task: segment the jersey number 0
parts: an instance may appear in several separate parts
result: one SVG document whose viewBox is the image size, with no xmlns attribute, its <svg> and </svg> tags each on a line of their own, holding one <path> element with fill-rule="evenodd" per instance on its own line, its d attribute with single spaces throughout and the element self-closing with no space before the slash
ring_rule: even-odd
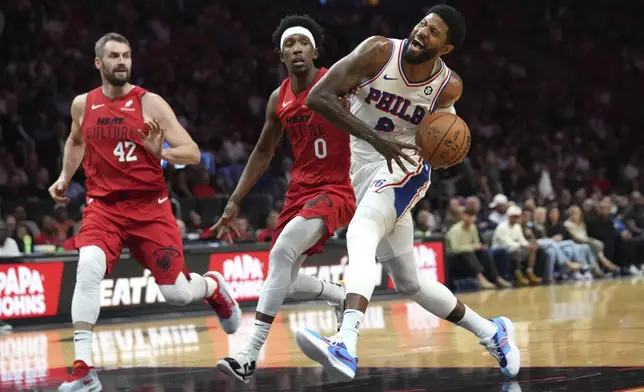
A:
<svg viewBox="0 0 644 392">
<path fill-rule="evenodd" d="M 326 157 L 327 155 L 327 148 L 326 141 L 322 138 L 318 138 L 314 140 L 314 150 L 315 154 L 318 159 L 322 159 Z"/>
</svg>

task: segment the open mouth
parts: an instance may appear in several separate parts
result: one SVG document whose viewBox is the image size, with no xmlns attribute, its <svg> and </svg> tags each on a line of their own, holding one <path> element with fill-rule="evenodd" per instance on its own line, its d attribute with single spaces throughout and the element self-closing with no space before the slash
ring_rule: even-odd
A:
<svg viewBox="0 0 644 392">
<path fill-rule="evenodd" d="M 411 47 L 418 51 L 421 51 L 425 49 L 425 45 L 423 41 L 417 36 L 415 36 L 412 40 L 410 44 Z"/>
<path fill-rule="evenodd" d="M 294 58 L 292 62 L 293 65 L 303 65 L 305 64 L 304 59 L 300 58 Z"/>
</svg>

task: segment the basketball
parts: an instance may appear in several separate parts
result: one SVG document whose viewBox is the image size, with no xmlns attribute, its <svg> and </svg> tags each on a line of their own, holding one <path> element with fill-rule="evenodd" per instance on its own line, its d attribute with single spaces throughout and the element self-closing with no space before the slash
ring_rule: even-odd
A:
<svg viewBox="0 0 644 392">
<path fill-rule="evenodd" d="M 425 117 L 418 127 L 416 134 L 416 144 L 421 150 L 421 154 L 424 160 L 429 163 L 432 167 L 438 169 L 450 167 L 463 161 L 469 151 L 471 144 L 471 136 L 469 128 L 463 119 L 453 113 L 437 112 Z"/>
</svg>

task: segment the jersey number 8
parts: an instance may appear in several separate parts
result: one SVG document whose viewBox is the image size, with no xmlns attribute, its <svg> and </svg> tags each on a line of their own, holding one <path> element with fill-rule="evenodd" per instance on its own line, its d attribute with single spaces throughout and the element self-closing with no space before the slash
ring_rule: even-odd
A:
<svg viewBox="0 0 644 392">
<path fill-rule="evenodd" d="M 322 138 L 316 138 L 314 142 L 314 150 L 315 154 L 318 159 L 322 159 L 326 157 L 327 155 L 327 148 L 326 141 Z"/>
<path fill-rule="evenodd" d="M 393 122 L 394 121 L 387 117 L 380 117 L 378 121 L 374 127 L 374 129 L 375 129 L 382 132 L 391 132 L 394 130 L 395 126 Z"/>
<path fill-rule="evenodd" d="M 129 141 L 120 141 L 118 143 L 113 151 L 113 154 L 118 157 L 118 162 L 128 162 L 137 161 L 137 157 L 134 153 L 136 146 L 135 142 Z"/>
</svg>

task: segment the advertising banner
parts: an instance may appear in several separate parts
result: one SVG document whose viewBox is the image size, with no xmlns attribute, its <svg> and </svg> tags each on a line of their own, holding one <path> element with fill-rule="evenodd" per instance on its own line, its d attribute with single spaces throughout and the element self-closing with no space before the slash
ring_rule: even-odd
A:
<svg viewBox="0 0 644 392">
<path fill-rule="evenodd" d="M 53 316 L 57 314 L 63 273 L 63 262 L 49 262 L 47 263 L 12 264 L 0 264 L 0 319 L 7 320 L 24 318 Z"/>
<path fill-rule="evenodd" d="M 70 317 L 72 300 L 76 278 L 77 261 L 75 257 L 64 262 L 55 260 L 43 262 L 33 259 L 21 264 L 0 264 L 0 319 L 13 321 L 17 325 L 34 322 L 34 318 L 46 318 L 51 320 L 68 321 Z M 236 246 L 229 248 L 212 248 L 186 252 L 185 261 L 190 272 L 202 274 L 208 271 L 217 271 L 223 274 L 232 287 L 233 293 L 242 305 L 251 305 L 258 300 L 259 294 L 269 268 L 269 246 L 262 244 L 255 244 L 250 246 Z M 125 254 L 102 282 L 100 288 L 101 318 L 122 317 L 144 313 L 170 312 L 174 309 L 166 303 L 151 273 Z M 345 243 L 328 243 L 323 253 L 307 258 L 300 272 L 327 281 L 338 282 L 343 280 L 348 263 Z M 445 271 L 443 242 L 438 240 L 418 243 L 414 246 L 417 266 L 425 278 L 445 283 Z M 391 291 L 395 288 L 380 263 L 376 263 L 376 272 L 373 277 L 376 293 Z M 208 306 L 201 302 L 195 302 L 175 311 L 208 310 Z"/>
</svg>

